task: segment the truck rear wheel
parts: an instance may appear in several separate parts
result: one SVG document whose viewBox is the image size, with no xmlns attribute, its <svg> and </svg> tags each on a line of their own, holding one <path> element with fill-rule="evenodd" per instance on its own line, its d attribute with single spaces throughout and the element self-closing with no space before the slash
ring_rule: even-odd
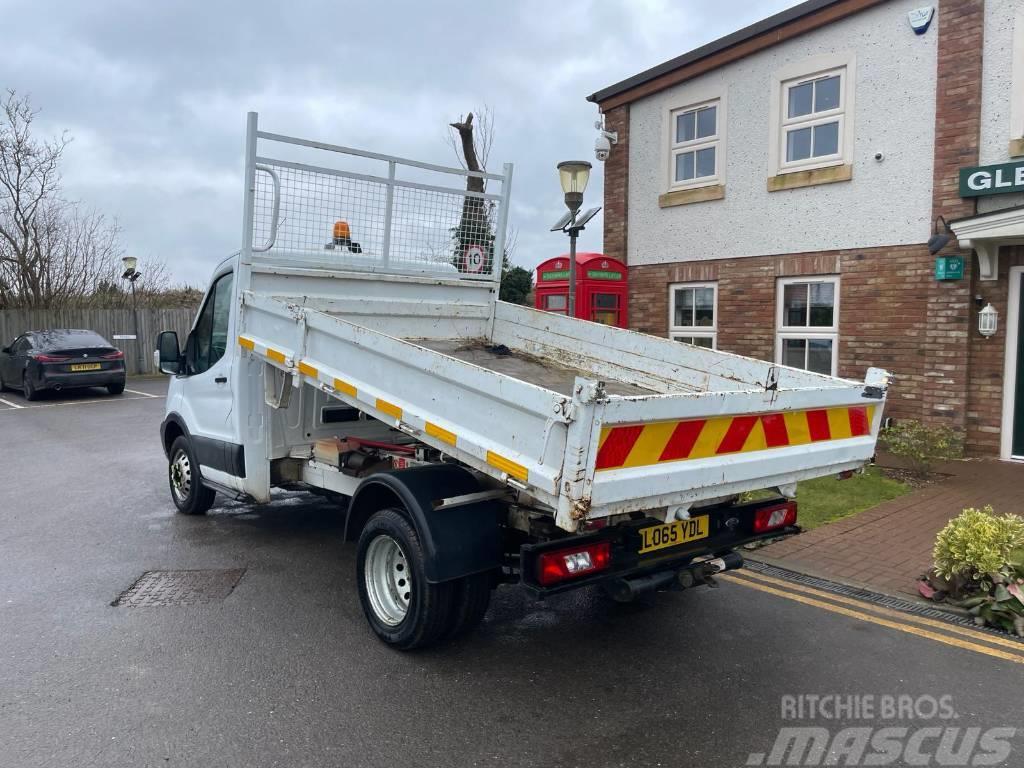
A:
<svg viewBox="0 0 1024 768">
<path fill-rule="evenodd" d="M 456 584 L 449 582 L 431 584 L 426 581 L 424 565 L 425 554 L 416 531 L 398 509 L 388 508 L 376 512 L 368 519 L 359 536 L 356 561 L 359 596 L 364 613 L 373 630 L 382 641 L 400 650 L 410 650 L 430 645 L 443 637 L 451 626 Z"/>
<path fill-rule="evenodd" d="M 168 480 L 173 501 L 179 512 L 188 515 L 204 515 L 212 506 L 216 493 L 203 485 L 198 464 L 195 459 L 188 438 L 182 435 L 173 440 L 169 453 Z"/>
<path fill-rule="evenodd" d="M 480 573 L 458 579 L 456 583 L 456 594 L 451 619 L 443 639 L 453 639 L 469 633 L 477 627 L 483 619 L 489 606 L 492 588 L 492 582 L 490 573 Z"/>
</svg>

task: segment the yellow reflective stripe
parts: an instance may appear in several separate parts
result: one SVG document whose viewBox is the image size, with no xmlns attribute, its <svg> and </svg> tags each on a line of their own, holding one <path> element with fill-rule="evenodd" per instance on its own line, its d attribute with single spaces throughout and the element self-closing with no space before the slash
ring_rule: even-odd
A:
<svg viewBox="0 0 1024 768">
<path fill-rule="evenodd" d="M 398 406 L 380 398 L 376 398 L 376 408 L 381 411 L 391 416 L 396 419 L 401 419 L 403 414 L 402 409 Z"/>
<path fill-rule="evenodd" d="M 486 458 L 487 463 L 511 476 L 520 480 L 526 482 L 528 478 L 528 470 L 523 465 L 519 464 L 492 451 L 487 451 Z"/>
<path fill-rule="evenodd" d="M 352 397 L 356 397 L 357 393 L 356 387 L 345 381 L 337 378 L 333 379 L 333 388 L 336 390 Z"/>
<path fill-rule="evenodd" d="M 842 408 L 831 408 L 826 411 L 830 430 L 830 439 L 843 439 L 852 437 L 849 409 L 844 407 Z"/>
<path fill-rule="evenodd" d="M 267 357 L 274 361 L 279 363 L 284 364 L 286 360 L 286 356 L 281 352 L 271 348 L 267 348 Z"/>
<path fill-rule="evenodd" d="M 451 445 L 456 445 L 457 439 L 456 434 L 439 426 L 431 422 L 427 421 L 425 424 L 425 430 L 427 434 Z"/>
<path fill-rule="evenodd" d="M 255 342 L 253 340 L 243 336 L 239 336 L 238 341 L 239 345 L 244 348 L 250 350 L 254 350 L 255 346 Z"/>
<path fill-rule="evenodd" d="M 811 442 L 810 433 L 807 421 L 806 412 L 785 412 L 784 419 L 788 436 L 788 445 L 793 446 L 807 444 Z"/>
<path fill-rule="evenodd" d="M 298 369 L 300 373 L 309 377 L 314 378 L 318 378 L 318 370 L 314 367 L 302 361 L 300 361 L 298 365 Z"/>
<path fill-rule="evenodd" d="M 626 467 L 642 466 L 659 462 L 661 456 L 669 439 L 677 426 L 677 422 L 656 422 L 647 425 L 642 429 L 624 464 Z"/>
<path fill-rule="evenodd" d="M 732 417 L 718 417 L 707 420 L 689 456 L 690 459 L 696 459 L 716 456 L 718 448 L 722 441 L 732 422 Z"/>
<path fill-rule="evenodd" d="M 758 417 L 741 450 L 743 452 L 766 450 L 768 446 L 762 422 Z"/>
<path fill-rule="evenodd" d="M 598 450 L 602 448 L 606 440 L 611 433 L 613 428 L 608 426 L 602 428 L 599 439 L 599 443 Z"/>
</svg>

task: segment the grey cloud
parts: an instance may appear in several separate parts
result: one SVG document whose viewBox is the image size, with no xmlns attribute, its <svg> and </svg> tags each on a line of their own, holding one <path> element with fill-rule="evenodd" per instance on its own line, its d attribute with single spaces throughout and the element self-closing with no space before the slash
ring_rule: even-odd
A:
<svg viewBox="0 0 1024 768">
<path fill-rule="evenodd" d="M 563 209 L 554 168 L 559 159 L 591 158 L 596 108 L 584 100 L 593 91 L 792 4 L 783 0 L 661 2 L 657 0 L 477 3 L 438 2 L 146 3 L 94 0 L 88 3 L 0 3 L 5 26 L 21 32 L 0 46 L 0 87 L 29 92 L 44 114 L 39 127 L 51 132 L 67 130 L 77 138 L 66 154 L 66 193 L 118 218 L 124 229 L 124 244 L 133 255 L 166 258 L 179 280 L 203 284 L 215 261 L 236 248 L 240 238 L 241 162 L 245 111 L 255 109 L 268 129 L 445 163 L 454 160 L 443 138 L 448 121 L 486 102 L 494 110 L 497 133 L 491 164 L 516 163 L 511 221 L 518 231 L 517 262 L 528 267 L 565 250 L 565 235 L 546 231 Z M 598 218 L 584 234 L 581 248 L 600 249 L 602 227 Z M 601 204 L 602 182 L 599 166 L 586 196 L 589 204 Z"/>
</svg>

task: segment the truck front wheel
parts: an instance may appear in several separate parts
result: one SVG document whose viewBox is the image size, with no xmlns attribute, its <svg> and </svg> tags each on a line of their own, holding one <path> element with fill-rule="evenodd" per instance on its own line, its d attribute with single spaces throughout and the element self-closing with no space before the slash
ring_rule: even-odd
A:
<svg viewBox="0 0 1024 768">
<path fill-rule="evenodd" d="M 169 451 L 169 462 L 168 473 L 169 485 L 173 501 L 179 512 L 188 515 L 201 515 L 209 510 L 215 498 L 215 491 L 203 486 L 198 463 L 196 461 L 187 437 L 181 435 L 174 440 Z"/>
<path fill-rule="evenodd" d="M 382 641 L 400 650 L 409 650 L 430 645 L 445 636 L 451 625 L 456 584 L 450 582 L 429 584 L 425 577 L 424 563 L 425 554 L 416 531 L 398 509 L 389 508 L 377 511 L 368 519 L 359 536 L 356 561 L 359 596 L 364 613 L 373 630 Z"/>
</svg>

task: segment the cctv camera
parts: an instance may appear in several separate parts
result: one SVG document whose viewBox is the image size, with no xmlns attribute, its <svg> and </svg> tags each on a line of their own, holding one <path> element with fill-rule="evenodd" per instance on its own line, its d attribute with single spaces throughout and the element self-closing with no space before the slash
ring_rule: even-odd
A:
<svg viewBox="0 0 1024 768">
<path fill-rule="evenodd" d="M 611 149 L 611 143 L 608 137 L 602 132 L 595 141 L 595 154 L 598 161 L 605 161 L 609 156 Z"/>
</svg>

